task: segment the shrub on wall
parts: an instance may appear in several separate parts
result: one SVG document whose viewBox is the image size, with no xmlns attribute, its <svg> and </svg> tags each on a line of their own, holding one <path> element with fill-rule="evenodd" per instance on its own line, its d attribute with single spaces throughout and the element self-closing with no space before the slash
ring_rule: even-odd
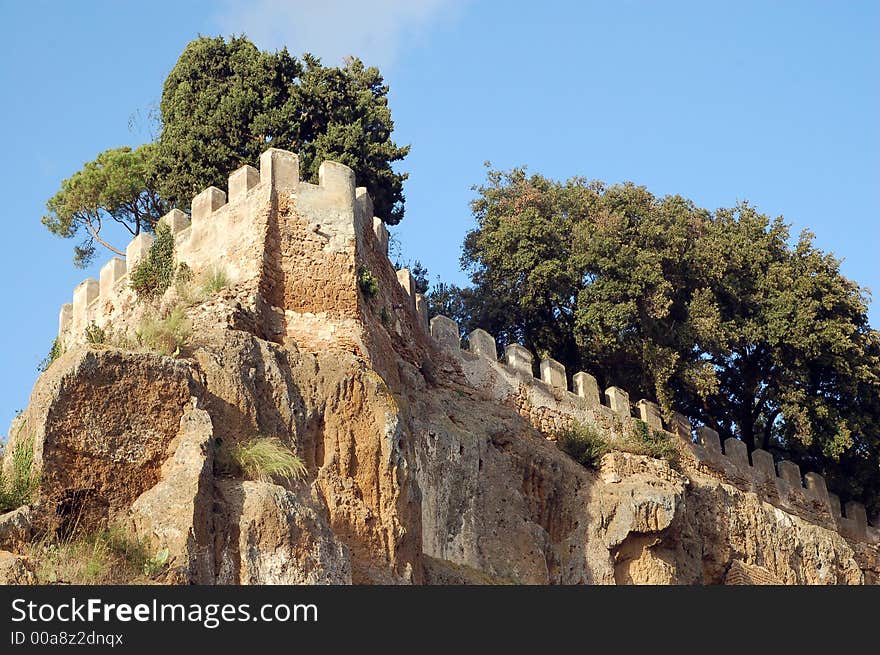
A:
<svg viewBox="0 0 880 655">
<path fill-rule="evenodd" d="M 61 340 L 56 336 L 53 341 L 49 352 L 43 360 L 38 365 L 38 371 L 42 373 L 49 369 L 52 363 L 62 355 L 64 351 Z"/>
<path fill-rule="evenodd" d="M 174 262 L 174 238 L 166 224 L 160 223 L 156 229 L 156 238 L 146 258 L 138 264 L 130 274 L 130 285 L 140 299 L 156 297 L 164 293 L 174 280 L 176 270 Z"/>
<path fill-rule="evenodd" d="M 357 280 L 359 288 L 366 298 L 372 298 L 378 293 L 379 289 L 378 281 L 374 274 L 369 269 L 362 267 L 358 269 Z"/>
<path fill-rule="evenodd" d="M 672 436 L 660 430 L 653 430 L 644 421 L 636 420 L 632 436 L 623 449 L 634 454 L 646 455 L 676 463 L 678 458 L 678 450 Z"/>
<path fill-rule="evenodd" d="M 91 345 L 100 345 L 108 343 L 109 339 L 106 331 L 100 327 L 93 321 L 85 329 L 85 334 L 86 342 Z"/>
<path fill-rule="evenodd" d="M 610 450 L 607 442 L 597 429 L 580 423 L 575 423 L 557 432 L 556 436 L 558 447 L 582 465 L 589 468 L 597 468 L 602 456 Z"/>
</svg>

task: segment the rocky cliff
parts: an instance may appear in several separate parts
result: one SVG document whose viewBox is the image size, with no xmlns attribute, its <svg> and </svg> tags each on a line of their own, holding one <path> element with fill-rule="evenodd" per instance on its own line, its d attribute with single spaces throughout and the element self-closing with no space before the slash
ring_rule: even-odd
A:
<svg viewBox="0 0 880 655">
<path fill-rule="evenodd" d="M 387 234 L 347 168 L 325 162 L 319 186 L 300 182 L 295 155 L 269 150 L 258 171 L 247 166 L 230 177 L 229 203 L 221 190 L 208 190 L 193 201 L 192 224 L 178 213 L 168 219 L 175 235 L 175 258 L 194 270 L 224 264 L 230 284 L 210 297 L 181 306 L 177 288 L 151 304 L 136 300 L 117 261 L 104 280 L 84 282 L 62 312 L 60 333 L 68 351 L 37 380 L 28 409 L 12 424 L 10 449 L 31 442 L 41 485 L 31 507 L 0 517 L 0 576 L 11 582 L 32 581 L 22 545 L 37 535 L 63 536 L 117 524 L 170 555 L 165 582 L 211 584 L 451 584 L 716 584 L 726 583 L 873 584 L 880 582 L 879 533 L 849 508 L 846 516 L 810 484 L 748 477 L 758 458 L 735 471 L 735 449 L 693 444 L 689 427 L 670 431 L 680 455 L 674 462 L 612 449 L 595 471 L 581 466 L 556 446 L 554 431 L 571 419 L 597 426 L 613 437 L 632 428 L 612 393 L 610 407 L 558 387 L 550 367 L 544 382 L 530 380 L 510 353 L 503 364 L 478 334 L 464 352 L 441 320 L 432 334 L 407 272 L 396 272 L 386 259 Z M 296 480 L 249 481 L 221 466 L 222 449 L 256 436 L 275 436 L 302 459 L 306 473 Z M 131 345 L 145 314 L 165 312 L 183 306 L 193 335 L 172 357 Z M 114 343 L 88 344 L 80 332 L 92 322 L 121 336 Z M 150 245 L 142 240 L 132 250 L 127 271 Z"/>
</svg>

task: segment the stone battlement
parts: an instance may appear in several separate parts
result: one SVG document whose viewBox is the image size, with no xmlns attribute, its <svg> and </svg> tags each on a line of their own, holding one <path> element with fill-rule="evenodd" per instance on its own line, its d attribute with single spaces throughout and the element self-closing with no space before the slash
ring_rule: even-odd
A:
<svg viewBox="0 0 880 655">
<path fill-rule="evenodd" d="M 571 389 L 565 367 L 553 358 L 542 358 L 538 365 L 540 377 L 533 376 L 534 355 L 520 344 L 509 344 L 499 360 L 495 339 L 484 330 L 476 329 L 467 336 L 468 348 L 462 350 L 458 325 L 446 316 L 434 316 L 430 322 L 431 334 L 441 347 L 458 360 L 469 383 L 499 401 L 512 405 L 541 431 L 548 434 L 574 420 L 614 431 L 638 419 L 654 430 L 663 430 L 677 437 L 687 460 L 694 468 L 744 490 L 756 493 L 764 501 L 834 530 L 852 540 L 880 543 L 880 525 L 869 525 L 864 504 L 850 501 L 842 510 L 839 498 L 828 491 L 823 476 L 810 472 L 802 475 L 797 464 L 786 461 L 775 462 L 770 452 L 759 449 L 748 452 L 745 443 L 735 438 L 726 439 L 722 445 L 718 433 L 707 427 L 693 428 L 689 418 L 674 412 L 669 420 L 664 419 L 657 403 L 644 399 L 632 404 L 628 392 L 617 387 L 610 387 L 601 393 L 595 377 L 583 371 L 571 375 Z"/>
<path fill-rule="evenodd" d="M 880 543 L 880 526 L 869 526 L 863 504 L 850 501 L 842 511 L 839 499 L 828 491 L 821 475 L 801 472 L 792 462 L 774 463 L 771 454 L 757 449 L 749 454 L 742 442 L 730 438 L 722 445 L 716 432 L 704 427 L 694 428 L 686 417 L 677 413 L 666 421 L 656 403 L 643 399 L 633 404 L 627 391 L 613 386 L 601 392 L 594 376 L 580 371 L 569 377 L 563 365 L 549 357 L 539 360 L 539 379 L 533 376 L 534 355 L 521 345 L 508 344 L 500 360 L 494 337 L 479 328 L 468 335 L 468 349 L 462 350 L 458 324 L 445 316 L 434 316 L 429 323 L 425 298 L 417 293 L 410 270 L 395 271 L 387 256 L 389 235 L 383 221 L 374 215 L 368 190 L 356 186 L 353 170 L 329 160 L 320 166 L 318 185 L 300 181 L 297 155 L 271 148 L 260 157 L 259 169 L 245 165 L 229 175 L 227 192 L 212 186 L 193 197 L 190 216 L 176 208 L 161 219 L 174 237 L 174 262 L 187 264 L 195 273 L 221 266 L 230 284 L 249 292 L 262 335 L 281 344 L 288 340 L 311 352 L 342 347 L 370 358 L 384 376 L 398 376 L 396 365 L 382 365 L 383 353 L 391 349 L 420 351 L 410 361 L 436 356 L 438 347 L 456 361 L 468 385 L 498 402 L 512 406 L 545 435 L 575 420 L 613 432 L 630 428 L 634 419 L 677 436 L 690 464 L 700 471 L 758 495 L 767 502 L 835 530 L 853 540 Z M 114 257 L 103 266 L 98 280 L 89 277 L 74 289 L 72 302 L 61 307 L 58 336 L 66 349 L 86 342 L 85 330 L 92 322 L 100 327 L 124 325 L 139 307 L 128 276 L 150 251 L 154 236 L 142 232 L 127 245 L 125 259 Z M 374 298 L 361 289 L 363 271 L 373 275 L 379 289 Z"/>
<path fill-rule="evenodd" d="M 372 200 L 364 187 L 356 188 L 353 170 L 329 160 L 320 165 L 318 185 L 299 180 L 299 162 L 296 154 L 271 148 L 261 156 L 259 169 L 247 165 L 229 174 L 227 191 L 211 186 L 193 197 L 190 215 L 176 208 L 160 219 L 174 237 L 174 263 L 184 263 L 197 272 L 221 267 L 230 285 L 250 285 L 283 315 L 292 329 L 296 324 L 305 331 L 327 321 L 328 308 L 344 315 L 345 294 L 349 305 L 355 305 L 354 262 L 367 250 L 365 240 L 387 260 L 389 234 L 382 220 L 373 216 Z M 125 258 L 113 257 L 101 270 L 99 280 L 87 278 L 74 289 L 72 302 L 61 306 L 58 335 L 66 349 L 85 342 L 85 328 L 92 323 L 102 328 L 123 323 L 133 312 L 137 301 L 128 276 L 149 253 L 155 239 L 152 234 L 140 233 L 127 245 Z M 311 260 L 311 270 L 304 271 L 304 285 L 314 284 L 314 289 L 292 293 L 281 269 L 292 269 L 285 257 L 299 256 L 301 269 Z M 407 270 L 396 274 L 404 290 L 413 292 L 413 282 Z M 425 298 L 413 293 L 411 304 L 424 314 Z M 334 270 L 325 264 L 335 257 L 346 271 Z M 295 217 L 278 219 L 278 211 L 287 212 L 292 207 Z M 280 253 L 295 240 L 297 252 Z M 357 312 L 348 311 L 348 319 L 356 318 Z M 335 288 L 333 300 L 325 297 Z"/>
</svg>

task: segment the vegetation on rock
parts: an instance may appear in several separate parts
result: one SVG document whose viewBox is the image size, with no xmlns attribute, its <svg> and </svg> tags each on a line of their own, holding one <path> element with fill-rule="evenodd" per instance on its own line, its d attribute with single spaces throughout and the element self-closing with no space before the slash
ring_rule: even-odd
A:
<svg viewBox="0 0 880 655">
<path fill-rule="evenodd" d="M 156 229 L 156 237 L 147 255 L 134 269 L 129 276 L 129 284 L 136 293 L 139 299 L 153 298 L 163 294 L 173 282 L 176 270 L 174 260 L 174 237 L 165 223 L 158 225 Z"/>
<path fill-rule="evenodd" d="M 0 468 L 0 513 L 6 512 L 31 503 L 34 495 L 39 486 L 39 477 L 33 469 L 34 445 L 34 440 L 32 436 L 20 437 L 26 425 L 22 425 L 19 430 L 10 454 L 11 465 L 7 476 Z"/>
<path fill-rule="evenodd" d="M 29 546 L 27 552 L 36 565 L 37 584 L 94 584 L 105 585 L 146 584 L 155 583 L 168 568 L 168 551 L 164 550 L 152 555 L 144 542 L 134 537 L 119 526 L 113 526 L 106 529 L 58 540 L 48 539 L 39 540 Z"/>
<path fill-rule="evenodd" d="M 372 298 L 378 293 L 379 289 L 378 281 L 375 275 L 368 269 L 361 267 L 358 271 L 357 278 L 358 286 L 366 298 Z"/>
<path fill-rule="evenodd" d="M 651 429 L 644 421 L 636 420 L 634 424 L 634 429 L 626 437 L 623 445 L 620 449 L 633 454 L 645 455 L 666 460 L 674 464 L 678 459 L 678 449 L 672 435 L 663 431 Z"/>
<path fill-rule="evenodd" d="M 108 343 L 108 338 L 107 331 L 100 327 L 95 322 L 91 322 L 84 330 L 86 342 L 91 345 L 102 345 Z"/>
<path fill-rule="evenodd" d="M 151 351 L 166 356 L 176 356 L 180 354 L 182 348 L 188 344 L 192 334 L 192 326 L 182 307 L 176 306 L 163 318 L 148 316 L 141 322 L 136 331 L 136 336 L 139 344 Z"/>
<path fill-rule="evenodd" d="M 841 274 L 838 259 L 816 247 L 808 231 L 793 241 L 783 218 L 771 219 L 746 202 L 709 212 L 680 196 L 655 197 L 646 188 L 629 183 L 610 186 L 576 177 L 562 183 L 517 169 L 507 172 L 491 171 L 471 206 L 478 225 L 465 238 L 462 261 L 471 276 L 472 286 L 437 285 L 429 297 L 432 310 L 454 318 L 468 331 L 479 326 L 495 335 L 501 346 L 518 341 L 535 352 L 548 351 L 570 369 L 591 371 L 604 386 L 619 386 L 645 398 L 656 398 L 666 412 L 673 408 L 718 431 L 723 438 L 735 436 L 752 448 L 763 448 L 826 476 L 832 489 L 845 498 L 862 498 L 875 510 L 880 502 L 880 334 L 867 323 L 867 292 Z"/>
<path fill-rule="evenodd" d="M 229 281 L 225 271 L 219 267 L 214 267 L 205 273 L 200 288 L 202 295 L 206 298 L 216 294 L 228 286 Z"/>
<path fill-rule="evenodd" d="M 305 474 L 306 470 L 303 461 L 277 438 L 273 437 L 259 437 L 235 444 L 226 458 L 220 457 L 221 461 L 225 461 L 248 479 L 265 482 L 274 482 L 280 479 L 291 481 L 298 479 Z"/>
<path fill-rule="evenodd" d="M 678 460 L 678 450 L 672 435 L 658 430 L 652 430 L 642 421 L 636 421 L 634 429 L 627 431 L 620 431 L 620 435 L 612 440 L 607 437 L 597 428 L 578 422 L 574 422 L 555 432 L 557 447 L 587 468 L 597 469 L 603 456 L 610 451 L 615 450 L 667 460 L 674 465 Z"/>
<path fill-rule="evenodd" d="M 44 359 L 38 364 L 37 369 L 41 373 L 47 371 L 51 364 L 63 355 L 64 350 L 63 345 L 59 337 L 55 337 L 52 342 L 52 344 L 48 353 Z"/>
<path fill-rule="evenodd" d="M 598 467 L 603 455 L 610 451 L 607 441 L 597 429 L 581 423 L 576 423 L 559 430 L 556 434 L 556 442 L 558 447 L 583 466 L 594 469 Z"/>
</svg>

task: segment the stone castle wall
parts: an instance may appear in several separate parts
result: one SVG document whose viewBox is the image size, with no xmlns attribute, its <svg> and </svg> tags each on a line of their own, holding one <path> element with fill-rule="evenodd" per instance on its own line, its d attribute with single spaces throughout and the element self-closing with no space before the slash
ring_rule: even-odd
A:
<svg viewBox="0 0 880 655">
<path fill-rule="evenodd" d="M 688 463 L 700 471 L 758 495 L 767 502 L 835 530 L 853 540 L 880 543 L 880 526 L 869 526 L 863 504 L 849 501 L 843 509 L 838 498 L 827 491 L 824 479 L 813 472 L 802 475 L 795 463 L 775 462 L 769 452 L 758 450 L 748 453 L 743 442 L 729 438 L 721 445 L 718 434 L 706 427 L 695 428 L 681 413 L 665 421 L 657 404 L 643 399 L 632 405 L 627 392 L 614 386 L 600 393 L 596 379 L 586 371 L 573 374 L 570 388 L 564 366 L 549 357 L 539 362 L 540 378 L 532 376 L 534 356 L 519 344 L 508 345 L 500 359 L 494 338 L 481 329 L 468 334 L 468 349 L 462 350 L 458 325 L 448 317 L 434 316 L 428 324 L 427 307 L 408 270 L 395 271 L 387 257 L 389 235 L 382 220 L 375 216 L 367 189 L 356 187 L 352 170 L 338 163 L 323 162 L 317 186 L 299 180 L 299 161 L 294 153 L 269 148 L 261 157 L 259 170 L 247 165 L 230 174 L 227 193 L 212 186 L 193 198 L 190 217 L 178 209 L 161 218 L 175 238 L 175 260 L 198 272 L 221 267 L 231 284 L 251 292 L 255 306 L 265 306 L 263 333 L 280 344 L 288 341 L 313 352 L 340 347 L 367 357 L 386 379 L 399 375 L 395 365 L 382 366 L 383 354 L 392 349 L 418 365 L 438 347 L 455 362 L 468 385 L 514 408 L 546 436 L 574 420 L 597 426 L 612 435 L 631 428 L 635 419 L 677 436 Z M 92 322 L 101 327 L 122 323 L 137 310 L 138 303 L 129 283 L 129 274 L 147 254 L 154 240 L 150 234 L 140 234 L 127 246 L 125 259 L 113 258 L 101 269 L 100 280 L 87 279 L 75 288 L 72 301 L 61 308 L 58 335 L 66 348 L 85 342 L 85 328 Z M 364 271 L 374 276 L 380 290 L 371 298 L 359 286 Z"/>
<path fill-rule="evenodd" d="M 485 392 L 498 401 L 512 405 L 540 431 L 548 435 L 574 421 L 598 427 L 613 435 L 625 429 L 637 420 L 643 421 L 650 429 L 663 430 L 677 437 L 686 463 L 702 472 L 746 491 L 752 491 L 768 503 L 840 533 L 853 540 L 880 543 L 880 525 L 869 525 L 864 504 L 850 501 L 842 508 L 838 497 L 828 491 L 823 476 L 810 472 L 802 475 L 798 465 L 787 461 L 776 462 L 769 452 L 759 449 L 748 452 L 745 443 L 735 438 L 726 439 L 722 445 L 718 433 L 707 427 L 693 427 L 689 419 L 680 413 L 674 413 L 670 420 L 664 420 L 658 404 L 644 399 L 632 404 L 628 392 L 613 386 L 600 393 L 596 378 L 585 371 L 573 374 L 570 390 L 565 366 L 549 357 L 539 361 L 540 379 L 533 376 L 533 354 L 519 344 L 508 345 L 499 361 L 495 339 L 480 328 L 468 334 L 468 349 L 462 349 L 458 325 L 446 316 L 434 316 L 430 322 L 431 333 L 443 348 L 458 361 L 470 385 Z"/>
</svg>

